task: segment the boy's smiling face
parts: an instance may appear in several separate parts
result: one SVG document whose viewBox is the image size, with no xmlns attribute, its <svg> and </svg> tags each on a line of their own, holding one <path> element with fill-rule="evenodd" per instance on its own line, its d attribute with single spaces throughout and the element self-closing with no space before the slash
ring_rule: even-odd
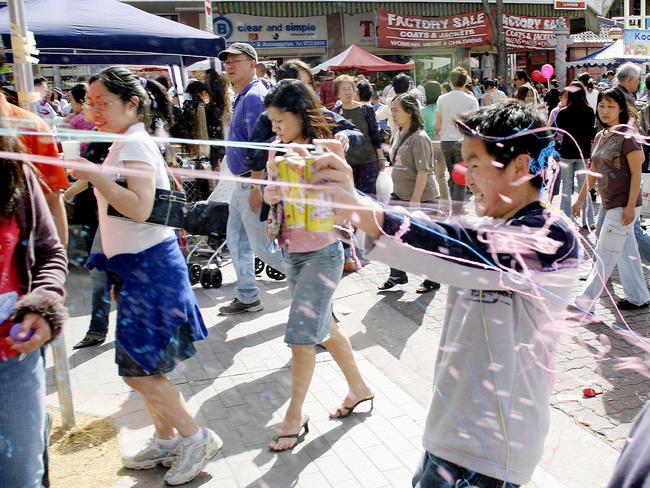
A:
<svg viewBox="0 0 650 488">
<path fill-rule="evenodd" d="M 465 135 L 462 145 L 462 156 L 467 167 L 466 182 L 474 196 L 475 209 L 478 216 L 486 216 L 503 219 L 511 218 L 520 208 L 520 200 L 532 185 L 528 182 L 521 182 L 522 178 L 529 174 L 528 167 L 530 156 L 522 154 L 518 156 L 505 167 L 500 163 L 495 161 L 493 156 L 488 153 L 483 140 Z"/>
</svg>

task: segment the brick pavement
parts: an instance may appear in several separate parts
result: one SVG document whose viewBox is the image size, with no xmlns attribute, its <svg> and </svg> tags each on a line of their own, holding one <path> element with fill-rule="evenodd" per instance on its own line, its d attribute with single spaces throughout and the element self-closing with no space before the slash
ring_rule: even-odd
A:
<svg viewBox="0 0 650 488">
<path fill-rule="evenodd" d="M 446 301 L 446 289 L 422 296 L 413 293 L 420 280 L 415 278 L 398 293 L 377 294 L 374 287 L 386 277 L 387 267 L 373 262 L 362 272 L 347 276 L 337 291 L 336 310 L 359 355 L 360 366 L 378 395 L 374 412 L 367 416 L 355 416 L 345 422 L 328 421 L 327 413 L 345 393 L 345 383 L 328 353 L 319 353 L 315 375 L 305 408 L 312 420 L 308 440 L 292 453 L 272 454 L 264 448 L 281 419 L 289 397 L 289 352 L 281 341 L 289 298 L 285 282 L 261 281 L 267 313 L 248 316 L 247 321 L 218 316 L 217 308 L 232 296 L 232 272 L 226 267 L 226 285 L 219 290 L 196 290 L 211 336 L 200 344 L 195 358 L 185 362 L 172 375 L 200 423 L 213 427 L 225 440 L 224 450 L 192 486 L 282 487 L 287 486 L 409 486 L 410 475 L 420 453 L 420 433 L 431 389 L 434 356 Z M 647 399 L 650 381 L 636 373 L 618 372 L 613 367 L 616 358 L 640 353 L 613 329 L 617 323 L 606 299 L 597 308 L 606 323 L 587 326 L 567 322 L 568 333 L 560 342 L 555 359 L 558 372 L 552 404 L 555 410 L 543 468 L 529 486 L 582 486 L 593 475 L 589 486 L 602 486 L 616 459 L 616 452 L 592 437 L 592 433 L 618 448 L 627 434 L 632 418 Z M 86 413 L 112 417 L 118 427 L 121 445 L 126 451 L 133 448 L 151 433 L 141 400 L 117 377 L 111 342 L 93 350 L 71 351 L 69 346 L 82 337 L 89 317 L 88 277 L 76 271 L 69 280 L 72 292 L 71 317 L 67 334 L 75 407 Z M 145 473 L 122 470 L 116 488 L 162 486 L 160 470 Z M 570 430 L 586 453 L 578 469 L 561 464 L 577 455 L 570 451 L 563 456 Z M 647 337 L 648 316 L 645 312 L 625 314 L 626 321 L 640 334 Z M 610 338 L 612 349 L 603 360 L 598 360 L 600 333 Z M 583 386 L 601 387 L 606 393 L 591 399 L 580 398 Z M 58 404 L 49 375 L 48 404 Z M 562 484 L 557 483 L 550 472 L 561 475 Z M 613 292 L 620 292 L 614 277 Z M 576 429 L 576 423 L 588 430 Z"/>
<path fill-rule="evenodd" d="M 647 310 L 622 312 L 622 316 L 616 311 L 609 297 L 603 296 L 596 307 L 596 314 L 603 322 L 589 325 L 567 320 L 562 325 L 566 329 L 559 342 L 554 360 L 557 373 L 551 405 L 585 427 L 611 445 L 620 449 L 624 443 L 632 421 L 638 412 L 650 397 L 650 378 L 633 371 L 620 371 L 615 368 L 619 360 L 626 357 L 640 357 L 645 352 L 630 339 L 620 333 L 628 327 L 643 339 L 650 335 L 650 315 Z M 401 287 L 401 292 L 385 293 L 381 301 L 383 306 L 392 308 L 413 321 L 418 327 L 436 334 L 440 332 L 447 298 L 447 287 L 443 285 L 438 292 L 422 295 L 415 294 L 415 289 L 422 280 L 412 276 L 409 283 Z M 384 281 L 388 274 L 387 267 L 377 263 L 371 263 L 364 273 L 356 273 L 352 279 L 359 282 L 361 286 L 369 288 Z M 615 299 L 624 296 L 616 270 L 610 281 L 608 289 Z M 586 400 L 581 396 L 584 387 L 593 387 L 604 394 Z M 396 357 L 400 357 L 402 341 L 390 342 L 385 345 Z M 604 335 L 611 345 L 609 352 L 602 354 L 604 347 L 599 338 Z M 646 281 L 650 283 L 650 263 L 643 263 Z M 582 277 L 586 277 L 590 269 L 590 263 L 584 263 L 580 272 Z M 575 297 L 581 290 L 585 281 L 579 281 L 571 297 Z M 591 246 L 595 246 L 595 236 L 582 234 Z"/>
<path fill-rule="evenodd" d="M 354 415 L 344 421 L 329 421 L 327 413 L 338 405 L 346 392 L 343 377 L 327 352 L 318 353 L 314 378 L 305 403 L 305 411 L 310 417 L 310 431 L 305 442 L 289 453 L 270 453 L 266 447 L 287 406 L 290 394 L 290 352 L 282 341 L 289 299 L 286 282 L 261 281 L 265 296 L 266 314 L 251 314 L 245 322 L 239 317 L 220 317 L 216 310 L 232 294 L 232 285 L 208 292 L 197 287 L 197 293 L 210 333 L 208 339 L 199 343 L 196 356 L 182 363 L 171 375 L 199 423 L 213 428 L 224 440 L 224 450 L 207 466 L 203 475 L 187 486 L 252 487 L 401 487 L 409 485 L 411 475 L 421 453 L 421 433 L 426 412 L 425 407 L 399 387 L 362 356 L 358 355 L 360 369 L 376 393 L 375 408 L 372 414 Z M 72 304 L 67 336 L 75 409 L 90 414 L 113 417 L 123 451 L 133 450 L 152 433 L 142 399 L 118 378 L 113 360 L 112 325 L 109 341 L 98 348 L 72 351 L 69 346 L 83 336 L 88 319 L 88 299 L 81 294 L 88 288 L 88 277 L 79 272 L 73 272 L 70 281 Z M 139 472 L 122 469 L 115 488 L 163 486 L 161 469 Z M 48 404 L 57 406 L 51 367 L 48 376 Z"/>
</svg>

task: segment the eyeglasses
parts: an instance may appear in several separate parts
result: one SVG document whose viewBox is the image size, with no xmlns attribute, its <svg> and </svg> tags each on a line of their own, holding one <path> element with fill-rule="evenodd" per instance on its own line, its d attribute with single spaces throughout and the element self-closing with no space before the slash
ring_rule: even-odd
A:
<svg viewBox="0 0 650 488">
<path fill-rule="evenodd" d="M 246 59 L 238 59 L 240 60 L 227 61 L 223 61 L 223 65 L 226 67 L 230 65 L 234 65 L 236 63 L 245 62 L 249 62 L 252 60 Z"/>
<path fill-rule="evenodd" d="M 88 110 L 103 111 L 117 101 L 118 100 L 117 98 L 113 100 L 106 102 L 98 102 L 93 104 L 88 102 L 84 102 L 82 105 L 82 108 Z"/>
</svg>

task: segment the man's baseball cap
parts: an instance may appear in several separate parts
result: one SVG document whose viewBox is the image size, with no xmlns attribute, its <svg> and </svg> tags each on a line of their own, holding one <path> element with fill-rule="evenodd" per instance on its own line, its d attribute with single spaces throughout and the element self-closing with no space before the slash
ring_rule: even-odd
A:
<svg viewBox="0 0 650 488">
<path fill-rule="evenodd" d="M 257 54 L 255 50 L 251 45 L 244 43 L 232 43 L 228 48 L 224 50 L 219 53 L 218 57 L 221 61 L 225 61 L 228 54 L 238 55 L 240 54 L 244 54 L 248 56 L 252 59 L 257 62 L 258 60 Z"/>
</svg>

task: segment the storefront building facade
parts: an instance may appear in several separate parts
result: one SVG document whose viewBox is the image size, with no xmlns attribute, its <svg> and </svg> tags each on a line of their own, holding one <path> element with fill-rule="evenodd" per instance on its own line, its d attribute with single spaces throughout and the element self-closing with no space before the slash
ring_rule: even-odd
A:
<svg viewBox="0 0 650 488">
<path fill-rule="evenodd" d="M 481 0 L 447 0 L 428 2 L 386 2 L 364 1 L 337 2 L 325 1 L 212 1 L 212 20 L 215 33 L 226 38 L 227 43 L 248 42 L 255 46 L 261 58 L 278 62 L 292 58 L 299 58 L 315 65 L 341 52 L 354 43 L 375 54 L 396 62 L 416 61 L 420 71 L 435 69 L 443 64 L 476 67 L 476 61 L 487 52 L 495 53 L 492 43 L 493 36 Z M 597 28 L 595 12 L 589 1 L 537 0 L 505 1 L 504 28 L 512 58 L 513 68 L 536 69 L 543 64 L 554 62 L 553 29 L 561 17 L 576 32 Z M 203 1 L 193 0 L 160 1 L 125 0 L 138 8 L 169 17 L 195 27 L 204 28 L 207 20 L 204 15 Z M 407 23 L 417 23 L 421 29 L 408 28 Z"/>
</svg>

